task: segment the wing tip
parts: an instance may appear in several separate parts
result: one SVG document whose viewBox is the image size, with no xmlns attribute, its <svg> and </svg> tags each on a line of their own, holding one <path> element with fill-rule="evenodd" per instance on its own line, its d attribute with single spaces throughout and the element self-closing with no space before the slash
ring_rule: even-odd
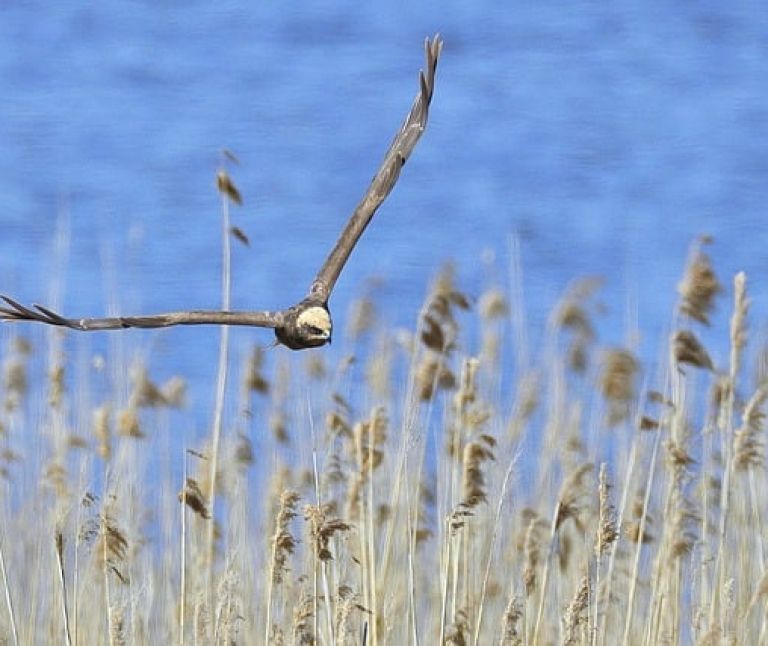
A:
<svg viewBox="0 0 768 646">
<path fill-rule="evenodd" d="M 440 34 L 436 33 L 431 40 L 428 36 L 425 40 L 425 48 L 426 70 L 420 70 L 420 84 L 421 94 L 426 100 L 428 104 L 431 100 L 435 85 L 435 78 L 438 61 L 442 51 L 443 45 L 443 40 Z"/>
</svg>

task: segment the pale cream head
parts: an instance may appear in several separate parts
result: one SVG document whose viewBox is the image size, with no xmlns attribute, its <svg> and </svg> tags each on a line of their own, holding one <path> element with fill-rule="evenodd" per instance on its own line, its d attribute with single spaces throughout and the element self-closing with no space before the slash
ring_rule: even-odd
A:
<svg viewBox="0 0 768 646">
<path fill-rule="evenodd" d="M 318 306 L 308 308 L 300 313 L 297 319 L 297 325 L 308 336 L 312 336 L 323 339 L 329 339 L 331 335 L 332 327 L 331 317 L 325 308 Z"/>
</svg>

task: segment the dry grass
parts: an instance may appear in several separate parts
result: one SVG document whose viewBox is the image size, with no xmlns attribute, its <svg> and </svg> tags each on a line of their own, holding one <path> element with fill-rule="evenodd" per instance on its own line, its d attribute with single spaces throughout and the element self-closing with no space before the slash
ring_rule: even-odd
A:
<svg viewBox="0 0 768 646">
<path fill-rule="evenodd" d="M 659 340 L 669 359 L 652 374 L 633 347 L 601 346 L 594 322 L 596 281 L 580 281 L 554 306 L 541 351 L 526 344 L 521 290 L 495 285 L 475 300 L 460 292 L 451 271 L 442 272 L 429 292 L 417 323 L 409 333 L 385 328 L 369 295 L 352 308 L 337 364 L 323 350 L 296 354 L 243 347 L 224 337 L 212 431 L 194 439 L 185 434 L 184 381 L 153 382 L 151 356 L 130 366 L 117 350 L 100 358 L 100 372 L 84 354 L 70 362 L 59 331 L 8 325 L 1 328 L 0 432 L 0 642 L 95 644 L 562 644 L 761 643 L 768 639 L 768 591 L 764 417 L 768 393 L 762 349 L 749 338 L 746 276 L 734 280 L 729 352 L 710 353 L 705 344 L 717 331 L 708 327 L 722 287 L 708 258 L 695 246 L 680 285 L 680 300 L 669 340 Z M 229 178 L 218 183 L 230 201 L 240 196 Z M 480 331 L 471 353 L 467 330 Z"/>
</svg>

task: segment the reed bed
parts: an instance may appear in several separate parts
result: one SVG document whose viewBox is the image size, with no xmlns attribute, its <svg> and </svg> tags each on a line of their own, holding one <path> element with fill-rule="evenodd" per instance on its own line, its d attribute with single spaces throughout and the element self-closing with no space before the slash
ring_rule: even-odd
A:
<svg viewBox="0 0 768 646">
<path fill-rule="evenodd" d="M 336 352 L 303 352 L 223 343 L 210 432 L 189 434 L 182 375 L 156 384 L 151 353 L 132 354 L 124 337 L 99 356 L 58 330 L 2 325 L 0 404 L 0 642 L 11 644 L 500 644 L 675 644 L 766 643 L 768 592 L 764 418 L 768 387 L 764 349 L 750 339 L 748 282 L 741 273 L 727 286 L 716 276 L 703 241 L 696 241 L 683 268 L 677 309 L 652 371 L 633 347 L 605 347 L 595 331 L 597 281 L 575 281 L 555 306 L 537 347 L 529 347 L 522 280 L 513 266 L 511 285 L 494 284 L 476 298 L 462 292 L 451 270 L 439 272 L 410 331 L 387 329 L 371 299 L 363 298 L 346 313 Z M 708 327 L 715 304 L 724 309 L 731 295 L 728 361 L 716 364 L 705 343 L 719 333 Z"/>
</svg>

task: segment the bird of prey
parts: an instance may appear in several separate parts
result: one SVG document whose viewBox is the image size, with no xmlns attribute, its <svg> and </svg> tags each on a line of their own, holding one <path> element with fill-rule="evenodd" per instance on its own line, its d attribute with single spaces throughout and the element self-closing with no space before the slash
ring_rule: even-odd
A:
<svg viewBox="0 0 768 646">
<path fill-rule="evenodd" d="M 84 331 L 111 330 L 129 328 L 154 328 L 181 325 L 198 325 L 203 324 L 251 326 L 273 328 L 278 342 L 294 350 L 323 346 L 331 340 L 332 324 L 328 301 L 341 272 L 357 242 L 378 208 L 389 194 L 397 181 L 402 167 L 411 154 L 426 127 L 430 103 L 433 95 L 436 69 L 443 42 L 437 34 L 433 39 L 425 40 L 426 69 L 419 73 L 420 87 L 410 111 L 385 155 L 381 165 L 362 199 L 357 206 L 329 255 L 319 270 L 305 298 L 296 304 L 281 311 L 219 311 L 193 310 L 142 316 L 126 316 L 103 318 L 66 318 L 38 304 L 29 308 L 6 296 L 0 296 L 5 305 L 0 305 L 0 320 L 13 321 L 32 321 Z"/>
</svg>

